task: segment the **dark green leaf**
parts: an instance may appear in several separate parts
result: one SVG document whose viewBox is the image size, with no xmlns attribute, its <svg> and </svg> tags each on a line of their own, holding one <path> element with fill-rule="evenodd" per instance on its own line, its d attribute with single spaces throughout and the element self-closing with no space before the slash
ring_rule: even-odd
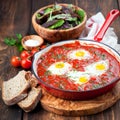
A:
<svg viewBox="0 0 120 120">
<path fill-rule="evenodd" d="M 77 10 L 76 13 L 80 16 L 81 20 L 80 21 L 82 22 L 84 18 L 85 15 L 83 10 Z"/>
<path fill-rule="evenodd" d="M 14 38 L 5 38 L 4 41 L 7 45 L 12 46 L 16 46 L 19 52 L 20 50 L 20 53 L 23 49 L 23 47 L 21 43 L 22 37 L 22 35 L 20 34 L 16 34 L 17 40 Z"/>
<path fill-rule="evenodd" d="M 62 58 L 62 54 L 57 54 L 56 58 L 57 56 L 57 59 L 61 59 Z"/>
<path fill-rule="evenodd" d="M 73 7 L 73 4 L 68 4 L 67 8 L 68 6 L 68 10 L 69 9 L 73 11 L 74 12 L 75 11 L 75 7 Z"/>
<path fill-rule="evenodd" d="M 38 13 L 37 12 L 36 17 L 38 20 L 42 18 L 41 17 L 40 13 Z"/>
<path fill-rule="evenodd" d="M 47 76 L 51 74 L 51 72 L 49 70 L 45 72 L 45 76 Z"/>
<path fill-rule="evenodd" d="M 22 45 L 20 44 L 16 44 L 16 46 L 19 52 L 20 52 L 24 49 Z"/>
<path fill-rule="evenodd" d="M 76 25 L 79 25 L 81 23 L 78 19 L 76 22 L 75 20 Z"/>
<path fill-rule="evenodd" d="M 106 59 L 106 55 L 104 54 L 101 55 L 101 56 L 104 61 Z"/>
<path fill-rule="evenodd" d="M 16 40 L 13 38 L 5 38 L 4 41 L 7 45 L 12 46 L 16 44 Z"/>
<path fill-rule="evenodd" d="M 49 27 L 50 29 L 54 29 L 59 27 L 63 25 L 65 21 L 63 20 L 58 20 L 55 24 Z"/>
<path fill-rule="evenodd" d="M 64 84 L 59 84 L 59 88 L 61 89 L 65 89 L 63 85 Z"/>
<path fill-rule="evenodd" d="M 53 8 L 47 8 L 44 10 L 44 14 L 47 14 L 53 11 Z"/>
<path fill-rule="evenodd" d="M 76 22 L 77 21 L 77 17 L 70 17 L 67 19 L 65 19 L 71 22 L 74 21 Z"/>
<path fill-rule="evenodd" d="M 76 18 L 72 18 L 70 14 L 56 14 L 58 15 L 51 16 L 48 18 L 48 22 L 49 21 L 56 19 L 62 19 L 72 21 L 75 21 L 76 20 Z M 75 19 L 75 20 L 74 20 L 74 19 Z"/>
<path fill-rule="evenodd" d="M 17 39 L 20 40 L 22 39 L 22 35 L 20 34 L 16 34 Z"/>
</svg>

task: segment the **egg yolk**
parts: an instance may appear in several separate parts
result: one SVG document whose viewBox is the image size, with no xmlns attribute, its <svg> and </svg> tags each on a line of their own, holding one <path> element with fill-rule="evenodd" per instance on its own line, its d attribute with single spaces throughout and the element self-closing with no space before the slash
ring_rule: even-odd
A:
<svg viewBox="0 0 120 120">
<path fill-rule="evenodd" d="M 84 83 L 85 83 L 89 80 L 84 76 L 83 76 L 79 78 L 79 82 Z"/>
<path fill-rule="evenodd" d="M 57 63 L 55 66 L 55 67 L 61 69 L 59 68 L 64 68 L 64 63 Z"/>
<path fill-rule="evenodd" d="M 103 64 L 97 64 L 96 66 L 96 70 L 105 70 L 105 65 Z"/>
<path fill-rule="evenodd" d="M 79 57 L 83 57 L 85 54 L 85 52 L 83 51 L 77 51 L 75 55 Z"/>
</svg>

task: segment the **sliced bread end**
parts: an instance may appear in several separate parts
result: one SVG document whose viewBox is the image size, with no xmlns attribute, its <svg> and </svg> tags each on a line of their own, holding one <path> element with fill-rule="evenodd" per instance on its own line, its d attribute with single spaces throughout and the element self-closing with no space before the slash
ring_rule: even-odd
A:
<svg viewBox="0 0 120 120">
<path fill-rule="evenodd" d="M 5 103 L 5 104 L 9 105 L 13 105 L 17 103 L 26 97 L 27 97 L 28 91 L 30 87 L 30 85 L 29 80 L 28 82 L 25 78 L 25 73 L 27 72 L 23 70 L 21 71 L 14 77 L 7 81 L 3 81 L 2 86 L 2 98 Z"/>
<path fill-rule="evenodd" d="M 31 91 L 29 92 L 27 97 L 18 103 L 19 107 L 21 107 L 25 112 L 29 112 L 33 110 L 37 105 L 40 99 L 41 95 L 41 88 L 39 87 L 36 88 L 35 87 L 31 88 Z"/>
</svg>

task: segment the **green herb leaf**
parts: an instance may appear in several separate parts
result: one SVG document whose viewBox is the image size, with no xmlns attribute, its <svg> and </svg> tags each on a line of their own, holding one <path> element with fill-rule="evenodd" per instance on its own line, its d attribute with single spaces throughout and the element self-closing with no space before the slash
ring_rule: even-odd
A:
<svg viewBox="0 0 120 120">
<path fill-rule="evenodd" d="M 102 60 L 105 60 L 106 59 L 106 55 L 104 54 L 101 55 Z"/>
<path fill-rule="evenodd" d="M 77 17 L 70 17 L 65 20 L 72 22 L 73 21 L 77 22 Z"/>
<path fill-rule="evenodd" d="M 56 23 L 49 27 L 50 29 L 54 29 L 59 27 L 63 25 L 65 21 L 63 20 L 58 20 Z"/>
<path fill-rule="evenodd" d="M 81 22 L 79 20 L 76 20 L 75 22 L 78 26 Z"/>
<path fill-rule="evenodd" d="M 84 18 L 85 15 L 83 10 L 77 10 L 76 13 L 80 16 L 81 20 L 80 21 L 82 22 Z"/>
<path fill-rule="evenodd" d="M 20 34 L 16 34 L 16 38 L 17 36 L 18 40 L 21 40 L 22 39 L 22 35 Z"/>
<path fill-rule="evenodd" d="M 21 44 L 16 44 L 16 46 L 19 52 L 23 51 L 24 48 L 23 47 Z"/>
<path fill-rule="evenodd" d="M 5 44 L 9 45 L 10 46 L 16 46 L 19 52 L 20 50 L 20 52 L 24 49 L 21 43 L 22 37 L 22 35 L 20 34 L 16 34 L 17 39 L 13 38 L 8 38 L 8 37 L 4 39 Z"/>
<path fill-rule="evenodd" d="M 50 21 L 56 19 L 61 19 L 73 21 L 74 17 L 73 19 L 70 14 L 59 14 L 52 16 L 50 14 L 50 16 L 47 21 Z"/>
<path fill-rule="evenodd" d="M 16 40 L 13 38 L 5 38 L 4 41 L 7 45 L 12 46 L 14 46 L 16 44 Z"/>
<path fill-rule="evenodd" d="M 44 73 L 45 75 L 46 76 L 51 75 L 51 72 L 49 70 Z"/>
<path fill-rule="evenodd" d="M 44 10 L 44 14 L 47 14 L 53 11 L 53 8 L 47 8 Z"/>
<path fill-rule="evenodd" d="M 37 12 L 36 17 L 38 20 L 42 18 L 41 17 L 40 13 L 38 13 Z"/>
<path fill-rule="evenodd" d="M 73 4 L 68 4 L 67 8 L 68 6 L 68 9 L 70 9 L 74 12 L 75 11 L 75 7 L 73 7 Z"/>
<path fill-rule="evenodd" d="M 63 84 L 59 84 L 59 88 L 62 89 L 64 89 L 65 88 Z"/>
</svg>

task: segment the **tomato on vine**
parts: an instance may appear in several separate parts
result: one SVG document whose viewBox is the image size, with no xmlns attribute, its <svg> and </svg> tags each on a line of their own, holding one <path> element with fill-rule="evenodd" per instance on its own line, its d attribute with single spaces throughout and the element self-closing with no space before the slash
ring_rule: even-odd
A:
<svg viewBox="0 0 120 120">
<path fill-rule="evenodd" d="M 29 51 L 23 50 L 20 55 L 21 60 L 22 59 L 25 59 L 29 57 L 31 57 L 31 55 Z"/>
<path fill-rule="evenodd" d="M 32 64 L 32 61 L 28 58 L 23 59 L 21 60 L 21 64 L 22 68 L 26 69 L 30 69 Z"/>
<path fill-rule="evenodd" d="M 39 48 L 33 48 L 31 51 L 31 52 L 32 57 L 35 53 L 39 51 Z"/>
<path fill-rule="evenodd" d="M 17 67 L 21 66 L 21 58 L 17 56 L 13 56 L 11 59 L 11 65 L 15 67 Z"/>
</svg>

